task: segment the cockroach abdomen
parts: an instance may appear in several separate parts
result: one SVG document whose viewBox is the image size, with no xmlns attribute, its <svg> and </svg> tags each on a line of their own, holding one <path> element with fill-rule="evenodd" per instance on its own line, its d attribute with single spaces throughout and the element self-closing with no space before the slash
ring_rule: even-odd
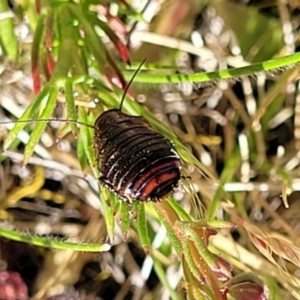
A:
<svg viewBox="0 0 300 300">
<path fill-rule="evenodd" d="M 94 145 L 97 162 L 100 172 L 100 182 L 109 189 L 114 192 L 122 199 L 132 199 L 142 201 L 157 201 L 164 198 L 173 191 L 173 188 L 177 186 L 181 176 L 180 172 L 181 168 L 181 164 L 180 159 L 175 149 L 169 140 L 153 130 L 149 123 L 142 117 L 137 117 L 128 115 L 116 109 L 112 109 L 105 112 L 99 116 L 95 123 Z"/>
</svg>

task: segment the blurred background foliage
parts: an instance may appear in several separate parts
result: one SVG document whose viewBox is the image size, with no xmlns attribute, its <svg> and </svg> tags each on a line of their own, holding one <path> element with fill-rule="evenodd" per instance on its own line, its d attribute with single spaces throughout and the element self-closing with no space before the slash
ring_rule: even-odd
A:
<svg viewBox="0 0 300 300">
<path fill-rule="evenodd" d="M 169 198 L 157 203 L 123 202 L 98 184 L 93 145 L 93 129 L 64 122 L 7 123 L 0 126 L 1 157 L 0 176 L 0 230 L 1 242 L 0 299 L 174 299 L 300 299 L 298 195 L 300 189 L 299 168 L 300 160 L 299 107 L 299 65 L 285 66 L 281 69 L 226 80 L 195 82 L 188 80 L 190 74 L 238 68 L 296 53 L 299 47 L 300 4 L 298 0 L 274 1 L 234 0 L 94 1 L 0 0 L 0 122 L 54 118 L 76 120 L 92 125 L 102 112 L 118 106 L 128 80 L 142 60 L 147 60 L 140 73 L 148 76 L 147 83 L 141 83 L 137 77 L 126 98 L 123 110 L 129 114 L 144 116 L 155 129 L 173 142 L 183 161 L 183 178 L 178 189 Z M 178 75 L 186 76 L 186 82 L 157 84 L 156 74 L 166 78 Z M 74 245 L 88 246 L 85 253 L 75 251 Z"/>
</svg>

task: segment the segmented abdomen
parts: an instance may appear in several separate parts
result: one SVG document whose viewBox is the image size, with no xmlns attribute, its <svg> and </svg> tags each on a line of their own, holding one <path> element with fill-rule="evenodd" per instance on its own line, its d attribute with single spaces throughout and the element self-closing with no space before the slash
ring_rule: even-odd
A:
<svg viewBox="0 0 300 300">
<path fill-rule="evenodd" d="M 95 122 L 94 146 L 98 165 L 100 172 L 100 182 L 117 194 L 120 198 L 127 199 L 133 199 L 143 201 L 156 201 L 165 197 L 177 186 L 181 176 L 180 174 L 181 164 L 179 157 L 170 141 L 158 133 L 154 131 L 143 117 L 130 116 L 115 109 L 104 112 Z"/>
</svg>

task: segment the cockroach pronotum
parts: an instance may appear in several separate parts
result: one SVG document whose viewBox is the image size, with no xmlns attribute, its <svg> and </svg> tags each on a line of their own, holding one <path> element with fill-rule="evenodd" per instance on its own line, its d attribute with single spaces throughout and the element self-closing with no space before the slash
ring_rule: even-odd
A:
<svg viewBox="0 0 300 300">
<path fill-rule="evenodd" d="M 127 92 L 134 78 L 139 71 L 143 63 L 142 63 L 135 72 L 129 83 L 127 85 L 120 103 L 119 109 L 111 109 L 104 112 L 97 118 L 94 126 L 73 120 L 61 120 L 61 121 L 83 125 L 94 128 L 94 146 L 97 165 L 100 171 L 99 181 L 107 188 L 113 192 L 120 198 L 124 200 L 155 201 L 163 199 L 171 193 L 178 184 L 181 177 L 181 162 L 179 156 L 171 142 L 163 136 L 154 130 L 144 117 L 138 116 L 132 116 L 122 112 L 122 106 Z M 54 119 L 36 119 L 32 120 L 24 120 L 24 122 L 42 122 L 51 121 Z M 10 122 L 0 122 L 1 125 Z"/>
</svg>

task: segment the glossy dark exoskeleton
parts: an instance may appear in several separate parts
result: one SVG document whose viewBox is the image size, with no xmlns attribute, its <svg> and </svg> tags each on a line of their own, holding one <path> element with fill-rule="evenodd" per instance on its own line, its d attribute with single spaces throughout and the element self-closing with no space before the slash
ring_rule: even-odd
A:
<svg viewBox="0 0 300 300">
<path fill-rule="evenodd" d="M 112 109 L 105 112 L 98 117 L 95 123 L 94 143 L 95 151 L 98 167 L 100 171 L 100 182 L 109 189 L 114 192 L 121 198 L 125 200 L 132 199 L 143 201 L 157 201 L 164 198 L 172 192 L 174 187 L 178 186 L 180 178 L 181 163 L 178 155 L 171 142 L 160 134 L 154 131 L 145 118 L 128 115 L 117 109 Z"/>
</svg>

